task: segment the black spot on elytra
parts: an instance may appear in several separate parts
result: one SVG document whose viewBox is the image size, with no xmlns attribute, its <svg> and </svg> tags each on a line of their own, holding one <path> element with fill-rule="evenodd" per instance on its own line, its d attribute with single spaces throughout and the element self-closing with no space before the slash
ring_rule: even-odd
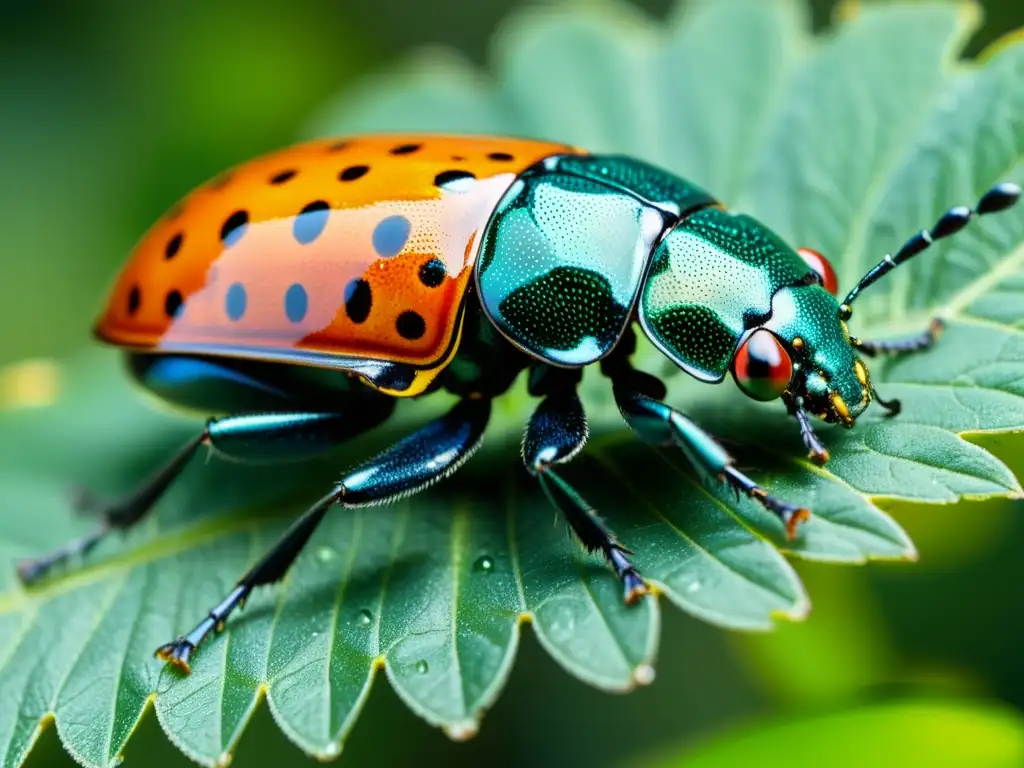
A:
<svg viewBox="0 0 1024 768">
<path fill-rule="evenodd" d="M 138 285 L 133 285 L 129 292 L 127 303 L 127 309 L 129 316 L 135 316 L 141 305 L 141 292 Z"/>
<path fill-rule="evenodd" d="M 436 175 L 434 181 L 435 186 L 442 188 L 456 188 L 468 181 L 476 178 L 474 174 L 470 172 L 462 170 L 446 170 Z"/>
<path fill-rule="evenodd" d="M 352 322 L 359 324 L 365 322 L 371 310 L 372 302 L 372 293 L 369 283 L 361 278 L 351 281 L 346 287 L 344 297 L 346 314 Z"/>
<path fill-rule="evenodd" d="M 180 292 L 176 290 L 172 290 L 166 295 L 164 307 L 166 315 L 172 319 L 178 317 L 183 305 L 183 298 Z"/>
<path fill-rule="evenodd" d="M 397 319 L 396 324 L 396 331 L 404 338 L 410 340 L 416 340 L 420 338 L 424 335 L 426 329 L 426 325 L 422 316 L 412 310 L 408 310 L 401 313 Z"/>
<path fill-rule="evenodd" d="M 342 150 L 346 148 L 350 145 L 350 141 L 338 141 L 331 144 L 328 148 L 328 152 L 337 152 Z"/>
<path fill-rule="evenodd" d="M 165 252 L 164 256 L 166 260 L 170 260 L 174 258 L 180 250 L 184 237 L 183 233 L 179 232 L 174 235 L 167 243 L 165 247 Z"/>
<path fill-rule="evenodd" d="M 425 263 L 420 267 L 418 275 L 421 282 L 426 286 L 432 288 L 439 286 L 443 282 L 446 275 L 446 269 L 444 264 L 439 258 L 433 258 Z"/>
<path fill-rule="evenodd" d="M 404 144 L 392 148 L 389 152 L 393 155 L 404 155 L 411 154 L 421 149 L 422 145 L 420 144 Z"/>
<path fill-rule="evenodd" d="M 491 160 L 503 162 L 508 162 L 514 160 L 514 155 L 504 152 L 491 152 L 488 156 Z"/>
<path fill-rule="evenodd" d="M 293 169 L 288 169 L 275 174 L 270 180 L 271 185 L 279 185 L 285 183 L 295 177 L 297 173 L 297 171 Z"/>
<path fill-rule="evenodd" d="M 247 211 L 243 210 L 236 211 L 227 218 L 222 226 L 220 235 L 222 243 L 228 248 L 238 242 L 244 234 L 249 222 L 249 216 Z"/>
<path fill-rule="evenodd" d="M 347 182 L 356 180 L 362 177 L 370 170 L 368 165 L 355 165 L 344 169 L 338 175 L 339 180 Z"/>
</svg>

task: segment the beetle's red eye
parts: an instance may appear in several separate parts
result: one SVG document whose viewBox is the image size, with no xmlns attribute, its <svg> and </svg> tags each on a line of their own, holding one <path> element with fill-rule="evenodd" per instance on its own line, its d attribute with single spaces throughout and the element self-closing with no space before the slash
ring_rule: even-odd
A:
<svg viewBox="0 0 1024 768">
<path fill-rule="evenodd" d="M 773 334 L 765 330 L 756 330 L 739 349 L 733 361 L 733 376 L 741 390 L 750 397 L 757 400 L 766 401 L 777 399 L 789 385 L 793 372 L 793 365 L 789 354 Z"/>
<path fill-rule="evenodd" d="M 834 296 L 838 294 L 838 280 L 835 272 L 829 261 L 820 253 L 814 250 L 807 248 L 799 248 L 798 252 L 810 268 L 814 270 L 821 278 L 823 286 L 828 292 Z"/>
</svg>

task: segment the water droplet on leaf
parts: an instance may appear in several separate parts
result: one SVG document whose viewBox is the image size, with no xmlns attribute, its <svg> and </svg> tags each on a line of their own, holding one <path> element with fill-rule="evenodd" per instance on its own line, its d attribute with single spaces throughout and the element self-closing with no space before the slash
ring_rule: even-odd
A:
<svg viewBox="0 0 1024 768">
<path fill-rule="evenodd" d="M 373 620 L 373 616 L 370 611 L 366 609 L 362 609 L 359 613 L 358 619 L 358 623 L 363 626 L 369 626 Z"/>
<path fill-rule="evenodd" d="M 415 667 L 417 672 L 420 674 L 426 674 L 429 670 L 429 666 L 426 660 L 421 660 L 417 662 Z"/>
<path fill-rule="evenodd" d="M 702 586 L 700 582 L 695 580 L 689 584 L 686 588 L 686 594 L 694 594 L 700 590 Z"/>
<path fill-rule="evenodd" d="M 475 571 L 488 574 L 492 572 L 494 568 L 494 562 L 493 558 L 487 555 L 479 557 L 474 563 L 473 568 Z"/>
<path fill-rule="evenodd" d="M 316 556 L 321 563 L 327 563 L 336 558 L 338 553 L 332 548 L 327 546 L 322 546 L 317 549 Z"/>
</svg>

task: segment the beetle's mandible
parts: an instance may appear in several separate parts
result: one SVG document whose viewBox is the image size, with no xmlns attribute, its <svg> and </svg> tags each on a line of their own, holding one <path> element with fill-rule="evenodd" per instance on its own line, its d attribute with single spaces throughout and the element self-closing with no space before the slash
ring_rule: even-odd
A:
<svg viewBox="0 0 1024 768">
<path fill-rule="evenodd" d="M 593 155 L 574 147 L 525 139 L 427 135 L 374 135 L 302 144 L 243 164 L 188 195 L 148 231 L 120 275 L 95 330 L 99 338 L 125 349 L 130 371 L 142 385 L 173 404 L 217 416 L 140 489 L 113 503 L 95 504 L 103 521 L 94 533 L 18 567 L 24 583 L 36 582 L 58 563 L 89 552 L 101 538 L 134 525 L 148 512 L 202 444 L 235 459 L 281 461 L 322 453 L 388 419 L 396 399 L 445 390 L 461 398 L 449 412 L 348 473 L 298 520 L 191 632 L 159 648 L 156 655 L 188 672 L 194 650 L 240 606 L 254 587 L 280 580 L 330 508 L 380 504 L 422 488 L 457 469 L 480 444 L 492 403 L 525 370 L 538 405 L 526 428 L 522 459 L 587 549 L 603 553 L 632 603 L 648 590 L 624 548 L 594 510 L 556 470 L 582 450 L 588 429 L 577 389 L 583 367 L 599 363 L 626 423 L 647 441 L 678 446 L 702 477 L 718 478 L 775 513 L 791 539 L 809 511 L 773 497 L 738 469 L 727 452 L 689 417 L 665 404 L 663 382 L 631 366 L 635 324 L 669 360 L 702 382 L 720 382 L 730 371 L 742 392 L 758 400 L 781 399 L 795 420 L 812 459 L 824 464 L 829 453 L 814 431 L 810 416 L 851 427 L 873 400 L 895 414 L 900 403 L 879 397 L 860 356 L 911 353 L 931 346 L 942 326 L 938 319 L 914 338 L 876 343 L 851 336 L 847 326 L 858 294 L 895 267 L 966 226 L 973 217 L 1005 210 L 1019 200 L 1021 188 L 1004 182 L 984 193 L 973 208 L 955 207 L 882 260 L 839 303 L 835 273 L 821 253 L 791 247 L 756 219 L 727 211 L 712 195 L 688 181 L 629 157 Z"/>
</svg>

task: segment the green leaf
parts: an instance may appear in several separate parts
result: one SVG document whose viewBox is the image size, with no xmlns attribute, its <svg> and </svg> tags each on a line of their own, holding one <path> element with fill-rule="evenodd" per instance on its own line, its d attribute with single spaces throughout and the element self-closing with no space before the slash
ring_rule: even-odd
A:
<svg viewBox="0 0 1024 768">
<path fill-rule="evenodd" d="M 521 383 L 497 403 L 484 450 L 452 479 L 398 505 L 330 514 L 282 585 L 258 591 L 222 634 L 204 645 L 184 680 L 150 658 L 152 649 L 194 624 L 292 519 L 348 467 L 446 407 L 446 395 L 403 405 L 389 425 L 326 460 L 278 471 L 197 459 L 150 519 L 121 540 L 104 543 L 78 568 L 26 593 L 12 579 L 13 564 L 87 530 L 92 522 L 69 514 L 64 489 L 77 482 L 109 494 L 127 491 L 200 426 L 160 412 L 132 392 L 109 353 L 62 364 L 30 363 L 0 374 L 0 472 L 8 511 L 0 520 L 0 751 L 3 765 L 19 765 L 51 716 L 65 747 L 85 765 L 113 765 L 149 705 L 179 748 L 206 765 L 230 755 L 262 696 L 287 735 L 304 751 L 323 757 L 337 756 L 379 670 L 412 710 L 456 739 L 471 736 L 510 674 L 523 622 L 567 672 L 604 690 L 624 691 L 652 680 L 662 607 L 654 597 L 628 609 L 609 570 L 573 543 L 538 489 L 519 466 L 517 444 L 532 407 Z M 1009 41 L 976 67 L 954 61 L 974 21 L 966 7 L 942 3 L 866 7 L 827 38 L 811 39 L 799 4 L 783 0 L 692 2 L 664 28 L 618 5 L 545 8 L 519 15 L 499 36 L 493 76 L 475 70 L 457 56 L 432 51 L 327 106 L 308 132 L 407 129 L 525 133 L 638 155 L 695 179 L 792 239 L 830 255 L 845 285 L 952 204 L 970 203 L 998 179 L 1024 180 L 1024 45 Z M 795 426 L 778 405 L 755 405 L 730 386 L 699 385 L 645 346 L 639 363 L 669 380 L 670 399 L 735 446 L 738 457 L 774 494 L 810 505 L 814 515 L 795 544 L 786 542 L 777 520 L 756 505 L 700 484 L 679 454 L 644 447 L 624 431 L 604 380 L 591 370 L 582 387 L 595 437 L 565 476 L 596 504 L 635 555 L 635 563 L 669 603 L 722 627 L 759 631 L 808 613 L 808 596 L 781 552 L 832 563 L 915 558 L 914 545 L 876 503 L 893 498 L 925 504 L 1022 493 L 1005 462 L 1019 461 L 1024 410 L 1024 297 L 1024 215 L 1019 210 L 979 221 L 866 292 L 851 325 L 864 338 L 919 330 L 935 312 L 947 317 L 949 329 L 935 350 L 871 369 L 884 395 L 904 399 L 904 413 L 893 421 L 871 410 L 853 430 L 822 429 L 834 459 L 824 470 L 808 464 Z M 999 458 L 964 437 L 999 432 Z M 53 388 L 53 405 L 31 406 Z"/>
<path fill-rule="evenodd" d="M 820 715 L 760 724 L 732 731 L 678 757 L 674 756 L 649 762 L 651 768 L 709 768 L 754 764 L 768 768 L 801 768 L 826 764 L 838 768 L 851 768 L 868 765 L 884 768 L 900 768 L 907 765 L 927 765 L 936 768 L 952 768 L 967 765 L 983 768 L 1011 768 L 1024 762 L 1024 725 L 1018 713 L 1005 707 L 969 702 L 911 699 L 866 706 Z"/>
</svg>

